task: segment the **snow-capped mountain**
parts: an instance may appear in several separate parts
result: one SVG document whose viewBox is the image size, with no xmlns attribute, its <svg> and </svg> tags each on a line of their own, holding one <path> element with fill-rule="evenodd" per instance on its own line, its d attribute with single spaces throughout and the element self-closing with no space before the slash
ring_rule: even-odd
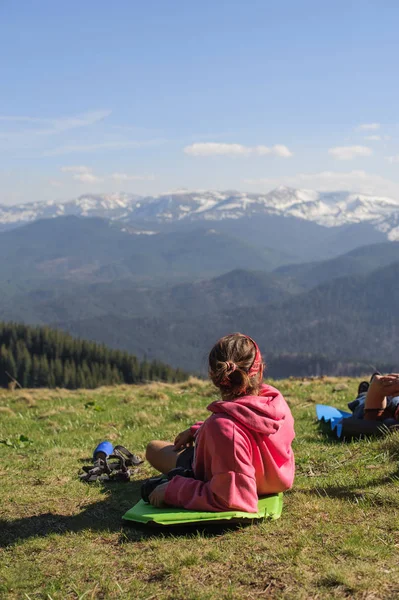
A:
<svg viewBox="0 0 399 600">
<path fill-rule="evenodd" d="M 76 199 L 62 203 L 57 203 L 52 201 L 28 203 L 24 204 L 9 206 L 0 205 L 0 227 L 6 228 L 23 224 L 40 219 L 72 215 L 86 217 L 98 217 L 121 220 L 130 215 L 139 196 L 122 193 L 112 193 L 114 194 L 92 195 L 83 195 Z"/>
<path fill-rule="evenodd" d="M 141 197 L 130 194 L 119 193 L 99 195 L 86 195 L 65 203 L 57 204 L 53 202 L 33 203 L 8 207 L 0 206 L 0 225 L 3 229 L 29 222 L 41 218 L 48 218 L 65 215 L 96 216 L 132 224 L 145 222 L 158 223 L 181 221 L 236 219 L 264 214 L 293 217 L 314 222 L 327 227 L 333 227 L 353 223 L 367 222 L 372 224 L 390 240 L 399 240 L 399 200 L 380 196 L 360 194 L 351 192 L 321 192 L 284 187 L 280 187 L 268 193 L 262 194 L 228 191 L 180 191 L 153 197 Z"/>
</svg>

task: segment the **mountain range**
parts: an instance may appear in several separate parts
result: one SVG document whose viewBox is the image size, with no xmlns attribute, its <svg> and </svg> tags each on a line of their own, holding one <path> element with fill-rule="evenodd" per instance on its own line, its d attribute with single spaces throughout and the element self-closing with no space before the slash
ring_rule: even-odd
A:
<svg viewBox="0 0 399 600">
<path fill-rule="evenodd" d="M 152 197 L 141 197 L 136 195 L 123 193 L 85 195 L 68 202 L 56 203 L 52 201 L 28 203 L 14 206 L 0 206 L 0 226 L 3 230 L 40 219 L 71 215 L 78 216 L 100 217 L 117 221 L 135 226 L 142 226 L 144 231 L 150 231 L 149 226 L 159 227 L 176 222 L 220 221 L 228 219 L 240 219 L 263 215 L 291 217 L 313 222 L 326 227 L 336 227 L 357 223 L 369 223 L 390 240 L 399 240 L 399 200 L 380 196 L 339 191 L 335 192 L 321 192 L 284 187 L 280 187 L 267 193 L 262 194 L 231 191 L 202 191 L 190 192 L 185 190 Z"/>
<path fill-rule="evenodd" d="M 193 372 L 206 372 L 206 351 L 219 335 L 238 329 L 257 337 L 274 374 L 284 375 L 319 372 L 360 373 L 370 365 L 397 364 L 399 243 L 396 227 L 399 205 L 390 199 L 340 192 L 328 194 L 281 188 L 264 195 L 214 192 L 180 193 L 144 199 L 130 195 L 86 196 L 65 204 L 39 203 L 1 209 L 4 229 L 0 234 L 0 320 L 53 325 L 76 335 L 135 353 L 140 358 L 157 359 Z"/>
</svg>

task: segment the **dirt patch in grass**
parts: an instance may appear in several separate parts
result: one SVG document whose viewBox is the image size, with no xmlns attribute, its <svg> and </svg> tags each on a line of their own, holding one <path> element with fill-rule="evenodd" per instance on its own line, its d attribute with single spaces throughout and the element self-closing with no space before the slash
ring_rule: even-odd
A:
<svg viewBox="0 0 399 600">
<path fill-rule="evenodd" d="M 16 415 L 16 414 L 10 407 L 6 406 L 0 406 L 0 414 L 4 416 L 8 416 L 15 417 Z"/>
</svg>

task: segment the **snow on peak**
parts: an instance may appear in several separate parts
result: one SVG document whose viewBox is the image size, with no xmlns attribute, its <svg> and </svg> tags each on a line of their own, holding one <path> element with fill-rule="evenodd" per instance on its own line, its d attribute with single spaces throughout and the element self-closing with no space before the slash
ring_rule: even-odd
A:
<svg viewBox="0 0 399 600">
<path fill-rule="evenodd" d="M 15 226 L 41 218 L 51 218 L 64 215 L 75 215 L 85 217 L 100 217 L 130 224 L 204 220 L 210 221 L 267 215 L 289 216 L 311 221 L 329 227 L 353 223 L 368 222 L 372 224 L 392 240 L 399 240 L 399 199 L 342 191 L 324 192 L 280 186 L 270 192 L 261 194 L 233 191 L 198 190 L 192 191 L 184 189 L 145 198 L 125 193 L 95 194 L 87 194 L 75 199 L 61 203 L 52 201 L 36 202 L 13 206 L 0 206 L 0 229 Z"/>
</svg>

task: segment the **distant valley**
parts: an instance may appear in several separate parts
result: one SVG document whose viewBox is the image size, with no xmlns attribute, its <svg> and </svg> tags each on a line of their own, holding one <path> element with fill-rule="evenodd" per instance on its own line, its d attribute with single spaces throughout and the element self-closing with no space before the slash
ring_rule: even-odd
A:
<svg viewBox="0 0 399 600">
<path fill-rule="evenodd" d="M 300 218 L 263 214 L 211 221 L 181 220 L 159 225 L 158 233 L 138 234 L 139 229 L 118 219 L 68 216 L 39 220 L 0 233 L 0 283 L 2 292 L 0 300 L 0 320 L 53 325 L 74 334 L 132 352 L 141 358 L 157 359 L 193 372 L 206 372 L 206 351 L 218 336 L 233 330 L 244 330 L 258 339 L 273 372 L 282 376 L 315 371 L 344 372 L 347 364 L 357 363 L 356 372 L 381 363 L 397 364 L 398 355 L 396 343 L 399 326 L 398 306 L 399 300 L 399 242 L 391 241 L 369 221 L 328 227 Z"/>
</svg>

